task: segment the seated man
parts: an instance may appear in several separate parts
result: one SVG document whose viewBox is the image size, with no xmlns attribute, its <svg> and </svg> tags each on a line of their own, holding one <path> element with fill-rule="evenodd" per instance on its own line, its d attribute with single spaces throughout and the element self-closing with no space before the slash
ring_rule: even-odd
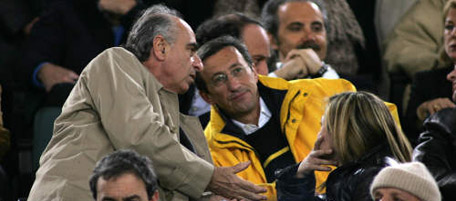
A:
<svg viewBox="0 0 456 201">
<path fill-rule="evenodd" d="M 245 161 L 251 161 L 252 165 L 238 175 L 245 179 L 257 184 L 267 185 L 268 189 L 268 200 L 276 200 L 276 194 L 273 182 L 275 178 L 274 172 L 284 167 L 301 161 L 312 149 L 320 127 L 320 121 L 324 111 L 324 99 L 335 94 L 346 91 L 355 91 L 354 86 L 347 81 L 339 79 L 306 79 L 289 82 L 283 79 L 259 76 L 254 69 L 253 63 L 244 45 L 234 38 L 225 36 L 206 43 L 197 51 L 204 64 L 205 68 L 197 74 L 195 82 L 204 100 L 212 105 L 211 117 L 205 133 L 214 162 L 216 166 L 229 166 Z M 319 185 L 324 180 L 327 173 L 318 175 Z"/>
<path fill-rule="evenodd" d="M 119 150 L 106 156 L 97 163 L 89 182 L 91 191 L 94 199 L 98 201 L 108 200 L 115 201 L 129 200 L 146 201 L 158 201 L 157 178 L 153 168 L 152 162 L 146 156 L 141 156 L 134 151 L 128 150 Z"/>
<path fill-rule="evenodd" d="M 269 0 L 264 6 L 262 12 L 262 20 L 269 34 L 272 48 L 277 52 L 277 58 L 280 62 L 276 63 L 278 68 L 283 68 L 292 65 L 304 66 L 307 71 L 306 75 L 313 77 L 318 77 L 330 69 L 329 64 L 323 63 L 327 59 L 327 51 L 329 43 L 327 37 L 327 32 L 326 28 L 327 18 L 325 7 L 317 0 Z M 369 76 L 350 74 L 341 74 L 347 69 L 339 69 L 338 73 L 341 77 L 350 81 L 360 90 L 367 90 L 376 93 L 377 90 L 372 78 Z M 302 78 L 301 74 L 295 74 L 295 78 Z"/>
</svg>

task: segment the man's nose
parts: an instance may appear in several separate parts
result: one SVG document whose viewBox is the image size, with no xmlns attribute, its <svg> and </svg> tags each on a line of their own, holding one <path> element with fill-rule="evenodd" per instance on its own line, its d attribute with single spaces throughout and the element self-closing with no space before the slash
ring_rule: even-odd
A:
<svg viewBox="0 0 456 201">
<path fill-rule="evenodd" d="M 232 76 L 228 76 L 227 81 L 227 83 L 226 83 L 229 89 L 231 90 L 235 90 L 239 88 L 240 84 L 239 79 L 236 77 Z"/>
<path fill-rule="evenodd" d="M 195 69 L 197 71 L 202 71 L 203 69 L 203 64 L 199 56 L 198 55 L 194 55 L 192 58 L 192 65 Z"/>
<path fill-rule="evenodd" d="M 305 28 L 303 29 L 302 38 L 302 42 L 309 41 L 315 41 L 315 36 L 316 34 L 309 28 Z"/>
</svg>

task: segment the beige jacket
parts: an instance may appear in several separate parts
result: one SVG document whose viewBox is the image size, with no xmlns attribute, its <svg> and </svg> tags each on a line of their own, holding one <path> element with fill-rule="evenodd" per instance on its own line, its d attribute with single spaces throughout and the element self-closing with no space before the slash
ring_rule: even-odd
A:
<svg viewBox="0 0 456 201">
<path fill-rule="evenodd" d="M 406 12 L 389 37 L 385 40 L 385 51 L 383 57 L 389 72 L 404 72 L 411 80 L 417 71 L 428 70 L 437 67 L 442 67 L 446 66 L 445 61 L 441 59 L 440 54 L 443 50 L 443 8 L 447 0 L 420 0 Z"/>
<path fill-rule="evenodd" d="M 107 154 L 119 149 L 132 149 L 149 157 L 152 161 L 159 180 L 160 188 L 160 200 L 186 200 L 190 197 L 196 199 L 200 197 L 208 184 L 214 171 L 214 166 L 209 162 L 202 159 L 184 147 L 179 142 L 179 126 L 188 134 L 194 147 L 200 151 L 199 156 L 206 158 L 210 158 L 200 124 L 194 119 L 189 119 L 179 114 L 177 95 L 164 89 L 156 79 L 137 59 L 134 55 L 122 48 L 110 48 L 102 53 L 92 60 L 81 74 L 79 80 L 64 105 L 61 114 L 57 119 L 54 126 L 54 132 L 51 140 L 40 159 L 40 167 L 36 174 L 36 178 L 29 196 L 29 201 L 60 200 L 93 200 L 89 188 L 88 181 L 96 162 Z M 195 135 L 200 140 L 195 140 Z"/>
</svg>

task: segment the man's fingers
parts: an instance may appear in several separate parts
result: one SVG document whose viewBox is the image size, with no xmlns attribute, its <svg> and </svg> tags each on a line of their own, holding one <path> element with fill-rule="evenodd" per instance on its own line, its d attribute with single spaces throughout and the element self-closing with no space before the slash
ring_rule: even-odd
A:
<svg viewBox="0 0 456 201">
<path fill-rule="evenodd" d="M 241 197 L 236 198 L 239 200 L 247 200 L 252 201 L 261 200 L 265 200 L 268 198 L 264 195 L 257 194 L 255 193 L 250 192 L 252 191 L 246 190 L 241 189 L 240 192 Z M 264 192 L 266 192 L 266 189 L 264 189 Z M 259 191 L 258 193 L 260 193 Z"/>
<path fill-rule="evenodd" d="M 266 188 L 256 185 L 252 183 L 241 178 L 240 179 L 240 187 L 245 190 L 249 193 L 253 194 L 264 193 L 267 191 Z M 252 192 L 254 193 L 251 193 Z"/>
<path fill-rule="evenodd" d="M 260 195 L 260 193 L 264 193 L 267 191 L 266 188 L 256 185 L 248 181 L 241 178 L 239 178 L 239 181 L 237 186 L 241 188 L 239 190 L 238 192 L 241 197 L 236 197 L 236 199 L 241 200 L 263 200 L 267 199 L 267 197 L 263 195 Z"/>
<path fill-rule="evenodd" d="M 231 167 L 217 167 L 214 171 L 212 179 L 207 188 L 210 191 L 228 198 L 242 199 L 245 198 L 249 200 L 262 200 L 266 198 L 265 196 L 261 195 L 255 195 L 257 194 L 266 192 L 265 188 L 258 186 L 237 176 L 235 173 L 239 172 L 247 168 L 250 164 L 250 162 L 243 162 Z"/>
<path fill-rule="evenodd" d="M 251 162 L 249 161 L 245 161 L 247 162 L 243 162 L 236 164 L 237 165 L 231 167 L 234 174 L 235 174 L 244 170 L 249 166 Z"/>
<path fill-rule="evenodd" d="M 288 61 L 295 58 L 296 56 L 300 56 L 296 50 L 297 49 L 292 49 L 287 55 L 285 59 L 285 61 Z"/>
</svg>

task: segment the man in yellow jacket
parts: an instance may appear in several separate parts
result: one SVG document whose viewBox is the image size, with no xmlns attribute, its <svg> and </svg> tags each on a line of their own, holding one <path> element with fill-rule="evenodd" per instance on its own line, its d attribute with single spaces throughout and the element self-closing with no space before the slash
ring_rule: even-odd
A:
<svg viewBox="0 0 456 201">
<path fill-rule="evenodd" d="M 331 80 L 327 79 L 309 79 L 297 80 L 289 82 L 283 79 L 259 76 L 253 69 L 252 61 L 245 47 L 238 41 L 231 37 L 221 37 L 206 43 L 197 51 L 204 64 L 205 68 L 197 74 L 196 84 L 205 100 L 212 105 L 211 117 L 205 133 L 214 162 L 218 166 L 231 166 L 244 161 L 251 161 L 252 166 L 237 175 L 254 183 L 266 186 L 268 190 L 267 196 L 269 200 L 276 200 L 276 194 L 274 186 L 275 172 L 285 167 L 299 162 L 310 152 L 317 137 L 317 133 L 320 128 L 320 121 L 324 111 L 325 98 L 344 91 L 355 91 L 354 87 L 350 82 L 340 79 Z M 324 181 L 326 174 L 317 174 L 317 181 Z"/>
</svg>

